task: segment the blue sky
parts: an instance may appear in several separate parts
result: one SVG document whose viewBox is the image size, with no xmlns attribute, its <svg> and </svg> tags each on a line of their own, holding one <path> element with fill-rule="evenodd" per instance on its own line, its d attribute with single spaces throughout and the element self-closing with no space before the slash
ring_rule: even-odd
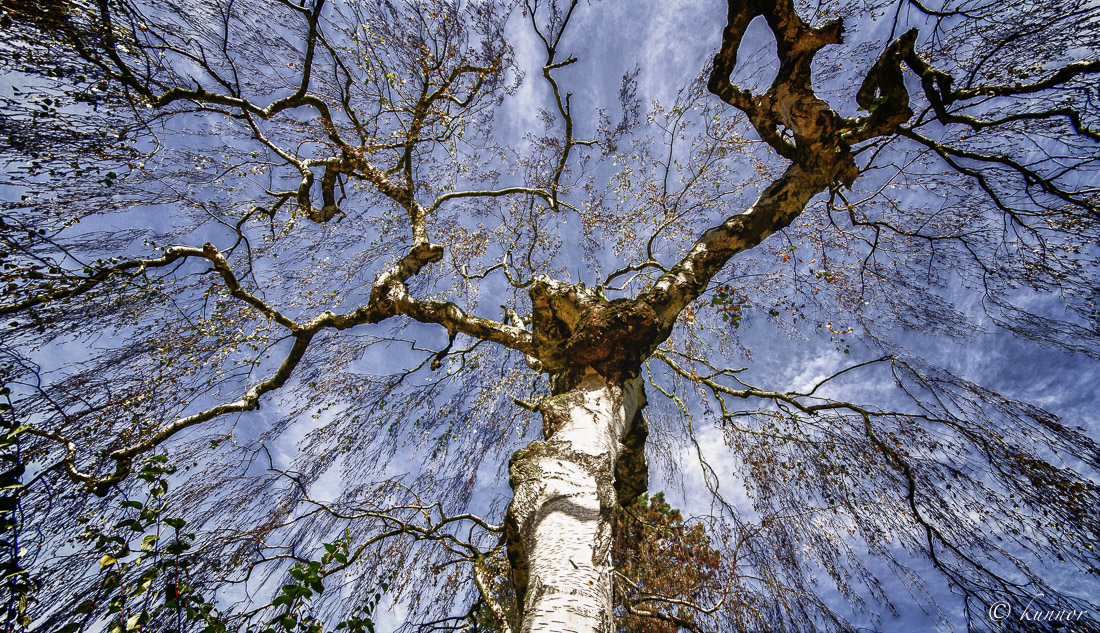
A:
<svg viewBox="0 0 1100 633">
<path fill-rule="evenodd" d="M 720 41 L 726 6 L 717 1 L 685 0 L 674 2 L 581 2 L 559 52 L 559 60 L 574 55 L 579 61 L 554 73 L 564 90 L 572 93 L 577 137 L 595 135 L 600 107 L 614 120 L 619 116 L 617 97 L 622 76 L 637 69 L 637 95 L 643 118 L 657 108 L 671 109 L 679 93 L 706 68 Z M 710 294 L 699 300 L 700 318 L 710 322 L 674 335 L 675 346 L 697 341 L 715 365 L 750 368 L 741 378 L 767 390 L 803 390 L 843 368 L 882 355 L 882 346 L 865 343 L 863 326 L 855 318 L 835 325 L 854 327 L 841 344 L 822 327 L 844 309 L 826 301 L 807 321 L 766 316 L 785 289 L 784 272 L 792 270 L 809 279 L 801 287 L 810 288 L 816 261 L 812 229 L 808 225 L 774 237 L 732 264 L 721 281 L 736 285 L 740 275 L 760 274 L 763 282 L 743 281 L 752 311 L 737 328 L 723 327 L 709 307 Z M 980 327 L 967 339 L 946 338 L 929 322 L 927 330 L 901 328 L 884 309 L 880 334 L 932 364 L 994 390 L 1039 405 L 1094 438 L 1100 437 L 1095 386 L 1100 378 L 1095 360 L 1023 341 L 1002 330 L 983 313 L 980 298 L 955 271 L 937 271 L 930 291 Z M 374 270 L 386 263 L 387 246 L 405 241 L 375 197 L 352 193 L 347 222 L 319 227 L 302 222 L 303 237 L 288 252 L 302 258 L 315 254 L 308 272 L 277 277 L 293 267 L 264 256 L 254 262 L 260 283 L 270 282 L 267 297 L 292 307 L 315 279 L 342 278 L 349 288 L 334 301 L 345 309 L 363 297 Z M 264 400 L 262 409 L 221 424 L 244 444 L 267 433 L 276 466 L 302 465 L 323 449 L 302 445 L 311 432 L 348 430 L 355 401 L 311 415 L 313 407 L 327 399 L 305 385 L 327 377 L 315 366 L 287 391 Z M 693 211 L 681 228 L 688 236 L 745 207 L 783 162 L 762 146 L 737 112 L 704 94 L 685 101 L 692 127 L 671 155 L 682 163 L 673 180 L 690 171 L 690 143 L 711 115 L 745 141 L 743 155 L 727 159 L 716 186 L 729 187 L 729 195 Z M 350 333 L 340 379 L 377 377 L 415 368 L 448 342 L 441 327 L 402 322 L 361 327 Z M 552 109 L 550 89 L 540 76 L 545 57 L 541 45 L 517 10 L 506 30 L 525 80 L 494 115 L 494 138 L 509 151 L 504 165 L 532 149 L 527 135 L 542 130 L 539 108 Z M 649 415 L 659 421 L 653 437 L 670 442 L 651 451 L 651 491 L 665 489 L 671 501 L 688 515 L 714 512 L 692 444 L 677 434 L 676 407 L 651 390 Z M 864 12 L 848 18 L 847 52 L 826 56 L 817 87 L 843 115 L 855 115 L 853 79 L 866 69 L 891 32 L 892 4 L 871 19 Z M 512 435 L 492 444 L 495 458 L 477 462 L 470 507 L 497 520 L 508 495 L 505 455 L 538 435 L 535 418 L 495 403 L 485 429 Z M 592 284 L 622 261 L 611 238 L 585 240 L 579 213 L 546 220 L 560 245 L 546 265 L 562 279 Z M 721 478 L 722 492 L 747 516 L 753 515 L 752 500 L 741 488 L 740 459 L 728 448 L 711 409 L 696 397 L 688 410 L 706 458 Z M 363 452 L 378 438 L 395 443 L 391 459 L 370 464 L 377 479 L 406 472 L 410 478 L 440 461 L 429 457 L 429 432 L 403 426 L 399 445 L 369 428 Z M 207 116 L 164 127 L 170 149 L 196 148 L 213 154 L 248 148 L 240 136 L 219 135 L 226 123 L 217 116 Z M 775 74 L 774 40 L 758 18 L 742 45 L 735 81 L 757 90 L 765 88 Z M 896 406 L 898 395 L 887 374 L 870 371 L 839 380 L 829 395 L 884 407 Z M 103 216 L 76 228 L 88 231 L 133 226 L 161 229 L 188 216 L 161 215 L 162 209 L 138 205 L 114 217 Z M 886 580 L 886 593 L 899 604 L 900 617 L 885 617 L 878 626 L 886 631 L 919 631 L 935 624 L 908 596 L 903 582 Z M 394 392 L 398 396 L 444 382 L 435 395 L 441 401 L 459 398 L 467 384 L 445 376 L 459 364 L 453 355 L 442 373 L 420 368 Z M 512 289 L 499 274 L 480 284 L 472 313 L 501 319 L 501 304 L 525 301 L 525 291 Z M 80 338 L 57 341 L 33 352 L 47 370 L 84 359 L 96 344 L 109 349 L 114 343 Z M 319 498 L 335 498 L 363 466 L 344 455 L 333 458 L 310 490 Z M 625 142 L 618 156 L 609 156 L 590 170 L 599 188 L 629 167 L 637 181 L 645 174 Z M 894 200 L 915 208 L 945 203 L 951 195 L 940 188 L 902 187 Z M 483 380 L 505 382 L 504 372 L 517 372 L 522 362 L 479 349 Z M 943 582 L 927 583 L 951 627 L 963 626 L 959 600 Z M 433 281 L 415 290 L 470 300 L 443 268 Z M 209 224 L 181 238 L 199 244 L 208 239 L 225 248 L 230 236 Z M 238 195 L 192 182 L 191 199 L 207 203 Z M 884 185 L 889 174 L 873 170 L 858 183 L 850 199 Z M 383 631 L 399 627 L 406 603 L 391 604 L 380 623 Z M 337 242 L 341 230 L 357 231 L 384 244 L 376 249 L 354 241 Z M 685 244 L 669 238 L 660 244 L 664 264 L 673 263 Z M 664 137 L 644 123 L 635 136 L 664 149 Z M 778 251 L 794 244 L 803 249 L 790 269 Z M 932 162 L 910 167 L 933 180 L 941 167 Z M 482 218 L 461 214 L 454 221 L 472 232 Z M 242 197 L 280 181 L 246 183 Z M 913 150 L 895 149 L 898 164 L 914 157 Z M 807 221 L 824 214 L 820 199 L 806 215 Z M 1072 55 L 1096 57 L 1096 50 L 1083 44 Z M 505 172 L 502 184 L 517 184 L 523 176 Z M 569 201 L 583 207 L 584 196 L 578 186 Z M 6 92 L 23 78 L 13 75 L 2 81 Z M 843 610 L 841 599 L 826 588 L 822 594 Z M 251 236 L 259 241 L 269 228 L 257 225 Z M 228 394 L 247 379 L 220 385 Z M 656 379 L 672 379 L 668 371 L 655 368 Z M 1048 306 L 1052 296 L 1039 295 L 1031 300 Z M 930 26 L 909 11 L 907 17 L 923 28 Z M 960 196 L 950 200 L 958 208 L 972 200 Z M 858 251 L 837 255 L 850 265 Z M 431 413 L 431 408 L 409 405 L 409 411 Z M 206 438 L 199 430 L 180 439 Z M 334 344 L 324 353 L 335 355 L 342 349 Z M 486 264 L 501 252 L 488 249 Z"/>
</svg>

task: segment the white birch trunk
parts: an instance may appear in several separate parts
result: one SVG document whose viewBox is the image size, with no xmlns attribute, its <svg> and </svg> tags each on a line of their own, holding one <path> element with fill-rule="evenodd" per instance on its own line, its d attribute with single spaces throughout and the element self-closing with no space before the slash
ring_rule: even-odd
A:
<svg viewBox="0 0 1100 633">
<path fill-rule="evenodd" d="M 644 403 L 640 378 L 633 378 L 622 384 L 612 384 L 590 368 L 573 390 L 555 397 L 542 406 L 547 440 L 535 442 L 515 454 L 510 465 L 510 480 L 515 495 L 509 510 L 509 551 L 523 608 L 520 633 L 609 633 L 613 632 L 611 547 L 616 504 L 615 465 L 623 450 L 623 440 Z"/>
</svg>

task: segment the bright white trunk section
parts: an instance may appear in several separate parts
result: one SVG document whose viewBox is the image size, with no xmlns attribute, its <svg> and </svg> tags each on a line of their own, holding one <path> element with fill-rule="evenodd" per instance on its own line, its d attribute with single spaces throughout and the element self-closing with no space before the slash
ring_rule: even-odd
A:
<svg viewBox="0 0 1100 633">
<path fill-rule="evenodd" d="M 525 554 L 526 580 L 522 633 L 610 633 L 613 629 L 611 544 L 616 499 L 614 485 L 615 464 L 623 449 L 622 441 L 641 404 L 641 381 L 635 377 L 623 385 L 611 384 L 590 368 L 578 386 L 569 392 L 555 397 L 542 407 L 549 440 L 534 443 L 514 455 L 510 472 L 514 498 L 509 512 L 514 532 L 510 537 Z"/>
</svg>

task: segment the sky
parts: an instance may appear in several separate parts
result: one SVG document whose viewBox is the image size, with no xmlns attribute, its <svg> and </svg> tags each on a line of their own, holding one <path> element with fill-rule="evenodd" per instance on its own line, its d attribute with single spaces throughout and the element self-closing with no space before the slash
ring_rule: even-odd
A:
<svg viewBox="0 0 1100 633">
<path fill-rule="evenodd" d="M 601 107 L 617 117 L 616 97 L 622 75 L 638 68 L 637 87 L 643 114 L 659 103 L 668 108 L 679 91 L 706 67 L 719 44 L 726 6 L 714 0 L 678 0 L 674 2 L 605 2 L 580 3 L 558 58 L 577 57 L 577 62 L 555 73 L 564 90 L 573 93 L 578 138 L 594 133 L 594 110 Z M 948 274 L 949 285 L 940 292 L 986 328 L 963 343 L 927 332 L 894 332 L 899 341 L 925 359 L 964 378 L 1046 408 L 1067 424 L 1083 427 L 1092 438 L 1100 438 L 1100 424 L 1095 387 L 1100 377 L 1096 361 L 1018 340 L 982 317 L 972 295 Z M 728 363 L 750 367 L 747 381 L 776 390 L 803 390 L 842 368 L 879 353 L 852 336 L 850 355 L 835 348 L 833 341 L 806 328 L 792 337 L 759 317 L 746 322 L 735 334 L 751 351 L 751 358 L 730 354 Z M 549 107 L 550 89 L 540 78 L 544 52 L 519 12 L 514 13 L 507 32 L 525 79 L 494 117 L 494 132 L 501 144 L 522 155 L 528 146 L 527 133 L 541 129 L 538 109 Z M 439 349 L 447 343 L 445 333 L 435 326 L 405 324 L 399 334 L 402 342 L 364 346 L 350 370 L 379 376 L 416 367 L 429 355 L 424 349 Z M 695 447 L 684 444 L 668 449 L 681 460 L 679 471 L 670 473 L 657 458 L 652 460 L 651 491 L 664 489 L 670 501 L 687 515 L 711 513 L 713 506 L 695 458 Z M 698 406 L 691 411 L 705 457 L 722 479 L 724 494 L 740 509 L 751 515 L 751 499 L 738 486 L 738 464 L 707 411 Z M 774 39 L 758 19 L 744 40 L 734 78 L 747 87 L 764 88 L 775 73 Z M 554 260 L 570 281 L 596 282 L 595 274 L 579 265 L 585 258 L 577 217 L 566 217 L 553 227 L 561 234 L 562 245 Z M 294 425 L 279 436 L 272 452 L 277 465 L 291 465 L 308 433 L 334 423 L 343 412 L 338 408 Z M 900 616 L 883 618 L 877 629 L 898 632 L 928 630 L 935 620 L 905 598 L 906 589 L 901 582 L 887 581 L 887 594 L 899 598 Z M 508 497 L 506 476 L 498 463 L 484 463 L 478 472 L 473 508 L 486 509 Z M 275 424 L 277 417 L 302 405 L 291 397 L 275 396 L 262 410 L 245 414 L 234 422 L 242 438 Z M 848 24 L 851 45 L 883 41 L 892 28 L 880 12 L 876 21 L 867 18 Z M 75 341 L 37 351 L 38 357 L 49 368 L 80 359 L 90 351 Z M 498 305 L 508 300 L 511 290 L 498 280 L 483 286 L 476 313 L 499 319 Z M 821 80 L 821 92 L 838 98 L 837 108 L 853 115 L 849 77 L 839 73 Z M 962 626 L 961 602 L 945 585 L 932 582 L 931 588 L 952 626 Z M 874 399 L 889 391 L 879 377 L 845 382 L 846 394 Z M 335 497 L 344 483 L 339 460 L 311 490 L 321 498 Z M 157 214 L 149 209 L 137 209 L 122 218 L 102 219 L 88 229 L 114 228 L 127 222 L 155 223 Z M 385 599 L 379 619 L 380 631 L 392 631 L 402 624 L 405 605 Z M 387 468 L 416 467 L 424 455 L 411 449 Z M 606 273 L 617 255 L 608 243 L 595 253 Z M 434 377 L 424 368 L 408 378 L 410 385 L 424 385 Z M 593 172 L 602 179 L 613 175 L 618 165 L 605 163 Z M 202 149 L 222 150 L 201 145 L 223 142 L 216 136 L 191 138 Z M 386 336 L 389 325 L 367 328 L 366 336 Z M 783 245 L 778 235 L 761 247 L 762 251 Z M 324 248 L 323 238 L 340 227 L 320 229 L 319 248 Z M 739 132 L 751 141 L 755 135 L 743 124 Z M 7 93 L 12 77 L 0 81 Z M 749 173 L 753 162 L 744 160 L 743 169 Z M 768 151 L 752 149 L 767 161 Z M 203 233 L 190 238 L 214 239 Z M 751 199 L 752 185 L 742 198 Z"/>
</svg>

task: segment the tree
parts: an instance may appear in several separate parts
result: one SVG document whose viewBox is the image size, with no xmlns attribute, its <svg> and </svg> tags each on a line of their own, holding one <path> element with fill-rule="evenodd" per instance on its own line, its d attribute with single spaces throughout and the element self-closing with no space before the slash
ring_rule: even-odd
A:
<svg viewBox="0 0 1100 633">
<path fill-rule="evenodd" d="M 696 622 L 696 613 L 712 614 L 721 607 L 721 597 L 711 606 L 702 601 L 714 594 L 721 595 L 722 565 L 721 554 L 713 545 L 702 523 L 685 523 L 681 513 L 666 502 L 662 492 L 650 497 L 644 492 L 631 503 L 619 505 L 616 510 L 612 559 L 618 582 L 614 603 L 616 630 L 621 632 L 674 633 L 682 628 L 692 631 L 702 630 Z M 506 557 L 483 562 L 485 588 L 481 590 L 485 598 L 477 612 L 476 625 L 480 630 L 499 631 L 502 627 L 498 622 L 514 628 L 517 613 L 514 589 L 510 580 L 511 570 Z"/>
<path fill-rule="evenodd" d="M 696 611 L 715 612 L 722 605 L 720 596 L 712 605 L 702 601 L 708 594 L 721 596 L 722 563 L 720 551 L 715 550 L 702 524 L 698 523 L 685 524 L 680 511 L 671 507 L 660 492 L 650 498 L 644 492 L 633 503 L 617 512 L 617 529 L 612 555 L 617 574 L 621 576 L 619 588 L 623 614 L 617 621 L 619 631 L 636 631 L 640 633 L 674 633 L 681 628 L 696 631 L 701 629 L 694 623 Z"/>
<path fill-rule="evenodd" d="M 150 454 L 179 466 L 166 504 L 195 531 L 189 575 L 235 608 L 232 623 L 256 622 L 287 568 L 328 589 L 318 621 L 336 621 L 346 597 L 392 577 L 391 598 L 421 630 L 476 625 L 476 599 L 494 602 L 482 568 L 488 555 L 506 548 L 523 631 L 612 629 L 615 510 L 648 489 L 646 451 L 665 460 L 694 446 L 714 503 L 724 611 L 699 622 L 741 630 L 853 630 L 875 603 L 893 610 L 883 571 L 899 577 L 923 607 L 936 610 L 940 579 L 960 598 L 963 623 L 940 611 L 948 626 L 1096 629 L 1095 606 L 1055 580 L 1070 572 L 1083 583 L 1097 570 L 1099 452 L 1085 431 L 943 367 L 922 334 L 969 345 L 985 330 L 1092 360 L 1100 358 L 1097 268 L 1097 9 L 1087 1 L 812 4 L 729 0 L 727 16 L 707 23 L 719 50 L 698 80 L 644 111 L 641 68 L 627 71 L 611 99 L 606 78 L 574 97 L 580 41 L 569 34 L 603 6 L 424 2 L 69 0 L 36 4 L 5 0 L 3 59 L 20 93 L 5 97 L 3 380 L 11 392 L 21 470 L 7 526 L 36 537 L 26 570 L 44 581 L 36 615 L 45 627 L 66 623 L 95 577 L 78 534 L 134 522 L 135 472 Z M 781 331 L 854 357 L 806 384 L 761 387 L 734 363 L 774 335 Z M 737 461 L 729 473 L 707 460 L 696 419 L 712 423 Z M 474 494 L 509 453 L 507 511 Z M 765 30 L 775 42 L 774 60 L 738 64 Z M 347 531 L 354 542 L 322 564 L 309 553 Z M 528 80 L 516 40 L 539 47 L 539 80 Z M 90 604 L 81 622 L 109 621 L 108 605 Z M 417 359 L 410 367 L 391 357 L 402 340 Z M 740 506 L 719 493 L 721 482 L 748 495 Z M 526 428 L 539 418 L 542 438 L 528 442 Z M 513 120 L 543 127 L 516 135 Z"/>
</svg>

